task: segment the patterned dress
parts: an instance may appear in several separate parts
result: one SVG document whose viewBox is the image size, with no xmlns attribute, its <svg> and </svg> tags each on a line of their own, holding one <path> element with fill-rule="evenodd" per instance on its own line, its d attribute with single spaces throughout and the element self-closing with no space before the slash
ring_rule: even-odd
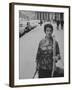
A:
<svg viewBox="0 0 72 90">
<path fill-rule="evenodd" d="M 39 44 L 38 50 L 36 58 L 37 65 L 39 65 L 39 78 L 51 77 L 51 75 L 53 64 L 53 38 L 52 37 L 48 40 L 45 36 L 45 39 L 41 40 Z M 59 47 L 57 42 L 57 40 L 55 45 L 57 46 L 55 46 L 56 50 L 56 55 L 59 54 L 60 54 L 59 49 Z"/>
</svg>

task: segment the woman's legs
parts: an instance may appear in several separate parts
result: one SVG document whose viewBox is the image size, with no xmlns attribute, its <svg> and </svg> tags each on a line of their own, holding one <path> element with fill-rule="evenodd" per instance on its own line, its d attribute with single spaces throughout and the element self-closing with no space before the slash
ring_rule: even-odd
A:
<svg viewBox="0 0 72 90">
<path fill-rule="evenodd" d="M 51 70 L 45 70 L 40 68 L 38 74 L 40 79 L 41 78 L 47 78 L 51 77 Z"/>
</svg>

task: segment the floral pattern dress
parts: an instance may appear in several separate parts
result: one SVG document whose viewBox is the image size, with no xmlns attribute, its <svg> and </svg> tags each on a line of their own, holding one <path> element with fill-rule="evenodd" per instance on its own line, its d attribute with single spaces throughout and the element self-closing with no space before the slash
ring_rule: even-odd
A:
<svg viewBox="0 0 72 90">
<path fill-rule="evenodd" d="M 46 70 L 52 72 L 53 62 L 53 40 L 52 36 L 49 40 L 45 37 L 46 38 L 40 41 L 37 53 L 36 60 L 38 66 L 39 64 L 39 69 Z M 58 42 L 56 41 L 55 47 L 56 51 L 56 55 L 59 54 L 60 54 L 59 49 Z"/>
</svg>

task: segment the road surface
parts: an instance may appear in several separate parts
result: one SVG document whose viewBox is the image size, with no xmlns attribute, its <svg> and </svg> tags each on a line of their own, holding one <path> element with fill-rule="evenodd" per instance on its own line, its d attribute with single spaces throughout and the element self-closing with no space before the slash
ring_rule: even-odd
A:
<svg viewBox="0 0 72 90">
<path fill-rule="evenodd" d="M 33 76 L 35 71 L 36 65 L 36 61 L 35 63 L 37 50 L 38 49 L 39 41 L 45 37 L 44 28 L 43 29 L 45 22 L 42 26 L 38 25 L 37 28 L 36 28 L 28 33 L 24 35 L 24 36 L 19 39 L 19 59 L 20 57 L 19 63 L 20 61 L 19 66 L 19 78 L 22 79 L 31 79 Z M 61 60 L 57 63 L 57 67 L 58 66 L 62 68 L 64 68 L 64 30 L 61 30 L 59 26 L 59 30 L 57 30 L 56 25 L 57 24 L 53 24 L 54 29 L 54 33 L 53 34 L 55 35 L 57 42 L 58 40 L 61 56 Z M 37 79 L 37 76 L 36 77 Z"/>
</svg>

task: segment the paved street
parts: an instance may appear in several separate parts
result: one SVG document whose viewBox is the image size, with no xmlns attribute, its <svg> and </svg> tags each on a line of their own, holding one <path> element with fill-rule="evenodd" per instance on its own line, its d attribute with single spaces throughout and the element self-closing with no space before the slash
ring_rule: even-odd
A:
<svg viewBox="0 0 72 90">
<path fill-rule="evenodd" d="M 19 67 L 20 75 L 20 79 L 28 78 L 32 78 L 34 74 L 36 65 L 35 61 L 36 57 L 36 55 L 39 43 L 42 38 L 44 38 L 45 34 L 43 28 L 43 27 L 45 23 L 41 26 L 39 24 L 35 29 L 26 34 L 22 37 L 19 39 L 19 44 L 20 44 L 19 48 L 20 52 L 19 50 L 20 54 L 19 52 L 20 62 L 20 69 Z M 53 34 L 55 35 L 57 42 L 58 40 L 61 55 L 61 60 L 57 63 L 57 67 L 58 66 L 62 68 L 63 68 L 64 64 L 63 62 L 64 58 L 63 54 L 64 56 L 63 52 L 64 54 L 64 30 L 61 30 L 60 27 L 61 29 L 60 25 L 59 28 L 59 30 L 56 29 L 56 24 L 53 24 L 54 28 L 54 33 Z"/>
</svg>

